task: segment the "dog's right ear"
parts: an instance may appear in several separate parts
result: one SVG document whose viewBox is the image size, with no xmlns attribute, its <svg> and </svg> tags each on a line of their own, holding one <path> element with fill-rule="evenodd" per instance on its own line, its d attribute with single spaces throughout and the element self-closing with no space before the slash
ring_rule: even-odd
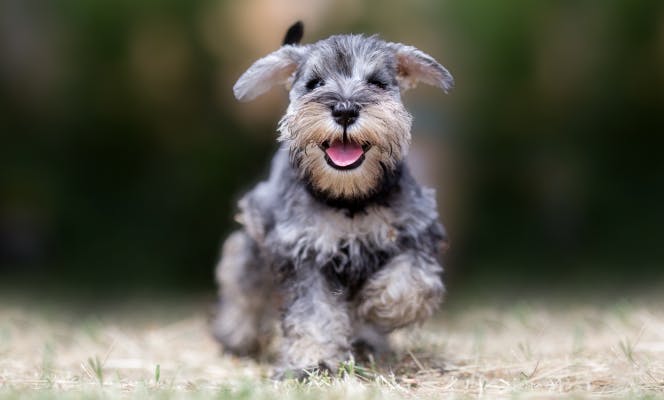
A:
<svg viewBox="0 0 664 400">
<path fill-rule="evenodd" d="M 234 94 L 237 99 L 241 101 L 249 101 L 254 99 L 267 91 L 275 85 L 288 83 L 289 79 L 298 66 L 303 60 L 306 52 L 305 47 L 298 45 L 303 35 L 303 25 L 301 21 L 298 21 L 289 28 L 284 38 L 282 47 L 278 50 L 256 61 L 238 80 L 233 88 Z"/>
<path fill-rule="evenodd" d="M 276 85 L 281 84 L 286 84 L 293 73 L 303 60 L 306 53 L 305 47 L 293 45 L 284 45 L 279 49 L 268 55 L 258 60 L 238 79 L 233 88 L 234 95 L 240 101 L 250 101 L 263 94 Z"/>
</svg>

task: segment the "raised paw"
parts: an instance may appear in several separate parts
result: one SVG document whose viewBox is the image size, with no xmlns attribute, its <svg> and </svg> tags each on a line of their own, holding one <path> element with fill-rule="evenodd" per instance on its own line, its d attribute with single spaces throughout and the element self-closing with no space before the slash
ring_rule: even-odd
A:
<svg viewBox="0 0 664 400">
<path fill-rule="evenodd" d="M 436 262 L 429 262 L 409 254 L 404 254 L 394 258 L 380 271 L 369 280 L 360 294 L 360 301 L 357 309 L 358 315 L 386 332 L 412 324 L 423 321 L 432 315 L 441 301 L 444 292 L 444 288 L 440 275 L 442 269 Z"/>
</svg>

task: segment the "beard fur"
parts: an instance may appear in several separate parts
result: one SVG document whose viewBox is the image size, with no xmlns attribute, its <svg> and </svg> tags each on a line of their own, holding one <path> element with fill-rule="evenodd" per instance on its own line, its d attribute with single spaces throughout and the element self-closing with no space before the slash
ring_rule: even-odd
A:
<svg viewBox="0 0 664 400">
<path fill-rule="evenodd" d="M 407 154 L 411 139 L 410 131 L 412 118 L 400 102 L 389 99 L 380 103 L 367 105 L 361 109 L 360 116 L 355 123 L 347 127 L 346 134 L 347 139 L 359 144 L 367 144 L 371 146 L 364 154 L 365 159 L 359 167 L 349 170 L 338 170 L 329 165 L 325 158 L 325 153 L 320 147 L 322 143 L 344 139 L 344 128 L 333 121 L 328 106 L 315 102 L 291 105 L 288 112 L 279 123 L 279 141 L 288 143 L 291 162 L 299 172 L 300 178 L 305 180 L 316 192 L 329 199 L 358 200 L 374 196 L 396 171 Z"/>
</svg>

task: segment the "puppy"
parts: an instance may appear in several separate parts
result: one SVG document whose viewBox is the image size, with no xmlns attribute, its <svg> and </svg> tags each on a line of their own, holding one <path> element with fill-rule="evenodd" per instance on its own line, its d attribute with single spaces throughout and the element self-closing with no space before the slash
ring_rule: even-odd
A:
<svg viewBox="0 0 664 400">
<path fill-rule="evenodd" d="M 447 237 L 437 215 L 434 191 L 417 184 L 404 161 L 411 141 L 411 116 L 401 102 L 401 92 L 422 82 L 449 91 L 453 85 L 452 75 L 432 57 L 412 46 L 384 41 L 375 36 L 337 35 L 313 44 L 299 45 L 303 27 L 299 22 L 288 31 L 282 47 L 254 63 L 239 79 L 233 89 L 237 100 L 250 101 L 276 85 L 288 86 L 290 103 L 278 126 L 280 147 L 272 162 L 270 176 L 239 200 L 238 222 L 243 226 L 226 239 L 216 271 L 220 299 L 212 331 L 225 350 L 238 355 L 259 355 L 277 317 L 281 324 L 280 376 L 302 376 L 310 371 L 325 369 L 334 372 L 340 363 L 365 351 L 381 353 L 387 349 L 386 335 L 396 329 L 424 321 L 437 309 L 444 292 L 438 254 Z"/>
</svg>

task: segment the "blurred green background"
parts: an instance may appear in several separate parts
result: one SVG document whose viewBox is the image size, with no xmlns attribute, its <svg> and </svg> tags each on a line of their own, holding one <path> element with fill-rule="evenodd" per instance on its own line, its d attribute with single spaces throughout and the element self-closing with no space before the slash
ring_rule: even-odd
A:
<svg viewBox="0 0 664 400">
<path fill-rule="evenodd" d="M 256 59 L 277 48 L 287 27 L 297 19 L 305 21 L 305 43 L 343 32 L 379 33 L 384 39 L 413 44 L 435 57 L 454 74 L 458 86 L 448 97 L 429 87 L 405 93 L 404 100 L 415 117 L 412 164 L 421 180 L 437 188 L 441 213 L 453 243 L 446 260 L 449 298 L 478 293 L 515 295 L 656 290 L 664 280 L 664 139 L 664 4 L 661 0 L 549 1 L 300 1 L 268 0 L 227 1 L 195 0 L 3 0 L 0 7 L 0 287 L 113 295 L 150 290 L 213 293 L 213 270 L 221 239 L 235 227 L 232 220 L 236 198 L 267 173 L 269 159 L 276 146 L 275 124 L 286 106 L 286 93 L 281 88 L 252 103 L 238 104 L 230 91 L 235 79 Z"/>
</svg>

